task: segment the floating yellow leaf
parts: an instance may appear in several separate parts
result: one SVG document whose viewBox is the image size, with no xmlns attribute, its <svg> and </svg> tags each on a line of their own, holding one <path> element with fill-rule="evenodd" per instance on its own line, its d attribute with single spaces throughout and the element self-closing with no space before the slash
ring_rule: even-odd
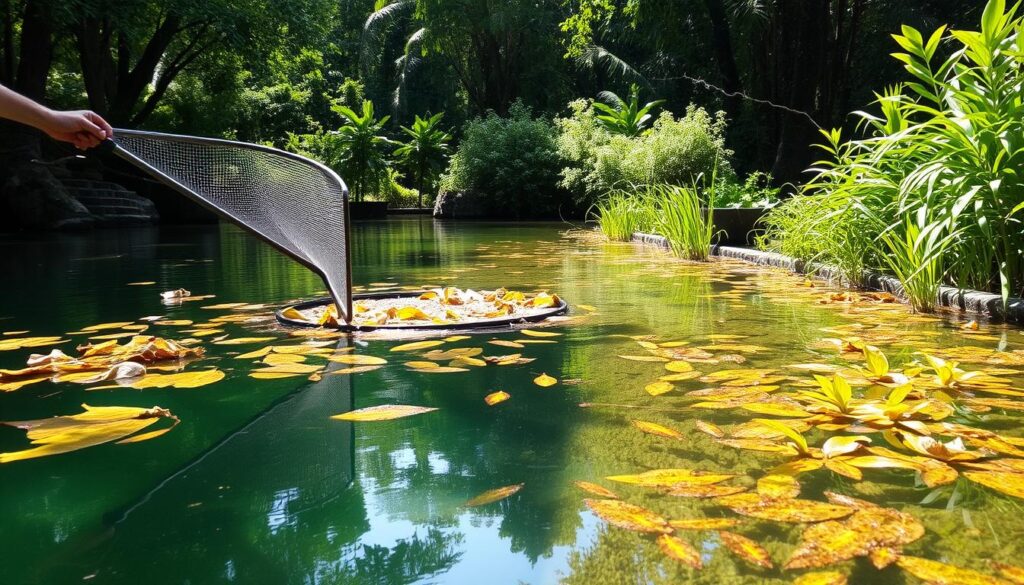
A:
<svg viewBox="0 0 1024 585">
<path fill-rule="evenodd" d="M 591 494 L 602 498 L 613 499 L 619 499 L 618 495 L 612 491 L 604 487 L 594 483 L 581 480 L 578 480 L 573 482 L 578 488 Z"/>
<path fill-rule="evenodd" d="M 124 407 L 92 407 L 83 403 L 84 412 L 74 415 L 58 416 L 45 419 L 6 422 L 2 424 L 26 430 L 28 437 L 36 447 L 21 451 L 0 454 L 0 463 L 4 463 L 73 451 L 124 438 L 153 424 L 163 417 L 178 420 L 168 410 L 158 407 L 147 408 Z"/>
<path fill-rule="evenodd" d="M 794 477 L 787 475 L 767 475 L 757 479 L 757 493 L 767 498 L 782 499 L 782 498 L 789 499 L 796 498 L 800 492 L 800 484 Z"/>
<path fill-rule="evenodd" d="M 471 339 L 471 336 L 463 335 L 457 335 L 444 338 L 443 341 L 448 342 L 455 342 L 464 340 Z"/>
<path fill-rule="evenodd" d="M 397 308 L 397 317 L 401 320 L 429 320 L 431 317 L 418 308 L 410 306 Z"/>
<path fill-rule="evenodd" d="M 394 352 L 399 351 L 414 351 L 438 346 L 443 344 L 445 342 L 438 340 L 429 340 L 427 341 L 423 341 L 410 343 L 397 346 L 390 348 L 390 351 Z"/>
<path fill-rule="evenodd" d="M 0 339 L 0 351 L 7 351 L 25 348 L 31 348 L 43 346 L 60 344 L 69 341 L 58 336 L 48 336 L 46 337 L 19 337 Z"/>
<path fill-rule="evenodd" d="M 467 501 L 463 506 L 472 507 L 486 505 L 506 498 L 520 491 L 525 484 L 521 483 L 488 490 Z"/>
<path fill-rule="evenodd" d="M 720 531 L 718 535 L 724 545 L 737 556 L 751 564 L 765 568 L 773 568 L 769 553 L 762 547 L 751 539 L 738 534 L 726 531 Z"/>
<path fill-rule="evenodd" d="M 521 343 L 505 340 L 489 340 L 488 343 L 494 345 L 505 347 L 517 348 L 521 348 L 526 347 Z"/>
<path fill-rule="evenodd" d="M 684 483 L 679 483 L 669 489 L 665 494 L 676 497 L 701 498 L 716 498 L 723 497 L 745 492 L 747 488 L 740 486 L 732 486 L 712 484 L 713 485 L 707 485 Z"/>
<path fill-rule="evenodd" d="M 679 440 L 684 439 L 684 435 L 678 431 L 662 425 L 655 423 L 639 420 L 632 420 L 630 421 L 633 426 L 646 433 L 667 438 Z"/>
<path fill-rule="evenodd" d="M 896 510 L 867 504 L 844 521 L 839 522 L 832 520 L 813 525 L 804 530 L 800 542 L 785 565 L 786 569 L 811 568 L 822 567 L 851 559 L 858 556 L 865 556 L 878 549 L 897 547 L 916 541 L 924 534 L 924 528 L 913 516 Z"/>
<path fill-rule="evenodd" d="M 146 286 L 156 284 L 156 282 L 154 281 L 140 281 L 136 282 L 131 282 L 125 284 L 128 286 Z"/>
<path fill-rule="evenodd" d="M 466 372 L 470 369 L 465 368 L 446 366 L 440 366 L 435 368 L 414 368 L 407 370 L 420 373 L 429 374 L 438 374 L 451 373 Z"/>
<path fill-rule="evenodd" d="M 585 311 L 592 312 L 597 311 L 597 308 L 593 306 L 589 305 L 581 304 L 579 304 L 575 306 Z"/>
<path fill-rule="evenodd" d="M 335 355 L 328 358 L 329 360 L 334 362 L 352 365 L 383 365 L 387 363 L 387 360 L 379 357 L 362 354 L 344 354 L 342 355 Z"/>
<path fill-rule="evenodd" d="M 665 363 L 664 366 L 667 371 L 678 373 L 689 372 L 693 370 L 693 366 L 689 363 L 685 361 L 670 361 L 672 362 Z"/>
<path fill-rule="evenodd" d="M 793 585 L 847 585 L 847 577 L 842 573 L 835 571 L 827 571 L 825 572 L 812 572 L 801 575 L 794 580 Z"/>
<path fill-rule="evenodd" d="M 393 405 L 382 405 L 354 410 L 346 413 L 331 416 L 330 418 L 338 420 L 357 422 L 383 421 L 396 419 L 433 411 L 437 410 L 437 408 L 408 405 L 395 404 Z"/>
<path fill-rule="evenodd" d="M 453 359 L 461 357 L 473 357 L 483 353 L 483 348 L 456 348 L 445 351 L 437 350 L 429 351 L 423 354 L 423 358 L 434 361 L 440 361 Z"/>
<path fill-rule="evenodd" d="M 184 372 L 169 374 L 148 374 L 141 378 L 124 385 L 138 389 L 174 387 L 175 388 L 195 388 L 215 383 L 225 378 L 224 372 L 216 369 L 211 369 L 191 372 Z"/>
<path fill-rule="evenodd" d="M 331 374 L 340 375 L 355 374 L 368 372 L 376 370 L 381 368 L 384 366 L 375 365 L 377 366 L 355 366 L 347 368 L 338 369 L 330 372 Z"/>
<path fill-rule="evenodd" d="M 484 367 L 487 365 L 487 361 L 476 358 L 465 356 L 459 356 L 450 362 L 449 366 L 455 366 L 468 365 L 476 367 Z"/>
<path fill-rule="evenodd" d="M 557 383 L 557 379 L 550 376 L 545 373 L 543 373 L 536 378 L 532 381 L 537 385 L 543 387 L 549 387 Z"/>
<path fill-rule="evenodd" d="M 281 311 L 281 316 L 290 319 L 296 320 L 303 321 L 307 320 L 306 316 L 299 311 L 293 307 L 287 307 Z"/>
<path fill-rule="evenodd" d="M 702 569 L 702 563 L 699 551 L 682 539 L 666 534 L 661 534 L 656 541 L 660 549 L 665 555 L 677 560 L 695 569 Z"/>
<path fill-rule="evenodd" d="M 668 525 L 677 530 L 719 530 L 732 527 L 738 525 L 741 521 L 731 518 L 700 518 L 695 519 L 670 520 Z"/>
<path fill-rule="evenodd" d="M 302 375 L 298 373 L 267 372 L 256 370 L 249 373 L 248 376 L 254 379 L 278 379 L 293 378 Z"/>
<path fill-rule="evenodd" d="M 263 348 L 235 356 L 235 359 L 253 359 L 263 357 L 271 353 L 272 348 L 269 346 Z"/>
<path fill-rule="evenodd" d="M 270 366 L 294 363 L 301 363 L 305 361 L 306 357 L 300 354 L 286 354 L 270 353 L 263 358 L 262 363 Z"/>
<path fill-rule="evenodd" d="M 486 404 L 490 406 L 503 402 L 507 400 L 511 397 L 507 392 L 501 391 L 497 391 L 487 395 L 484 399 Z"/>
<path fill-rule="evenodd" d="M 659 380 L 655 382 L 646 385 L 645 390 L 649 395 L 656 396 L 661 395 L 673 390 L 675 388 L 673 384 L 669 382 Z"/>
<path fill-rule="evenodd" d="M 716 425 L 700 420 L 696 420 L 695 423 L 696 428 L 704 433 L 716 438 L 721 438 L 725 436 L 724 431 Z"/>
<path fill-rule="evenodd" d="M 152 322 L 154 325 L 169 326 L 185 326 L 192 325 L 194 321 L 181 319 L 175 320 L 161 320 Z"/>
<path fill-rule="evenodd" d="M 697 485 L 718 483 L 736 476 L 732 474 L 722 474 L 684 469 L 659 469 L 637 474 L 607 476 L 608 480 L 647 487 L 671 487 L 679 483 L 684 483 Z"/>
<path fill-rule="evenodd" d="M 811 414 L 795 406 L 785 404 L 756 402 L 758 403 L 751 403 L 743 404 L 742 408 L 751 412 L 775 416 L 790 417 L 809 417 Z"/>
<path fill-rule="evenodd" d="M 972 570 L 918 557 L 904 555 L 897 560 L 897 564 L 900 568 L 921 580 L 933 585 L 1010 585 L 1008 581 Z"/>
<path fill-rule="evenodd" d="M 779 522 L 799 523 L 808 522 L 817 522 L 846 517 L 854 512 L 851 508 L 812 500 L 790 499 L 775 500 L 763 498 L 752 503 L 726 506 L 735 512 L 742 515 Z"/>
<path fill-rule="evenodd" d="M 697 371 L 690 371 L 688 372 L 676 373 L 663 376 L 659 378 L 660 381 L 673 382 L 693 379 L 701 376 L 701 372 Z"/>
<path fill-rule="evenodd" d="M 667 534 L 671 533 L 672 529 L 664 518 L 645 508 L 614 499 L 585 499 L 584 501 L 588 508 L 603 520 L 615 526 L 634 531 Z"/>
<path fill-rule="evenodd" d="M 542 331 L 527 329 L 525 329 L 520 331 L 521 334 L 532 337 L 555 337 L 560 336 L 563 334 L 555 332 Z"/>
<path fill-rule="evenodd" d="M 429 361 L 411 361 L 403 363 L 405 366 L 416 369 L 433 369 L 438 368 L 441 366 L 435 362 Z"/>
<path fill-rule="evenodd" d="M 646 355 L 648 356 L 628 355 L 619 355 L 618 357 L 628 360 L 632 361 L 645 362 L 668 362 L 671 361 L 667 358 L 656 356 Z"/>
<path fill-rule="evenodd" d="M 1024 498 L 1024 474 L 992 471 L 966 471 L 962 474 L 970 480 L 1005 494 L 1019 498 Z"/>
<path fill-rule="evenodd" d="M 239 345 L 265 342 L 274 340 L 274 337 L 241 337 L 237 338 L 231 338 L 213 342 L 218 345 Z"/>
<path fill-rule="evenodd" d="M 81 331 L 91 332 L 109 329 L 118 329 L 123 327 L 127 325 L 131 325 L 133 323 L 130 321 L 128 322 L 120 322 L 104 323 L 81 328 Z"/>
</svg>

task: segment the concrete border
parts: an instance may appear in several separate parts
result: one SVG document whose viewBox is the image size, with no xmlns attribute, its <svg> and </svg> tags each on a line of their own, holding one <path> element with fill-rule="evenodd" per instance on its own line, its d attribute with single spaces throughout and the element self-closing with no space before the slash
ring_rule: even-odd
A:
<svg viewBox="0 0 1024 585">
<path fill-rule="evenodd" d="M 1001 296 L 995 294 L 967 289 L 963 290 L 943 285 L 939 293 L 939 306 L 970 315 L 976 315 L 1024 326 L 1024 299 L 1011 297 L 1008 306 L 1004 312 Z M 712 245 L 710 252 L 712 256 L 736 259 L 758 265 L 776 267 L 830 281 L 838 280 L 839 272 L 834 266 L 795 259 L 781 254 L 739 247 Z M 903 290 L 899 280 L 891 276 L 872 271 L 865 271 L 858 285 L 862 288 L 898 294 Z M 633 234 L 632 241 L 668 249 L 669 244 L 666 238 L 657 235 L 637 232 Z"/>
</svg>

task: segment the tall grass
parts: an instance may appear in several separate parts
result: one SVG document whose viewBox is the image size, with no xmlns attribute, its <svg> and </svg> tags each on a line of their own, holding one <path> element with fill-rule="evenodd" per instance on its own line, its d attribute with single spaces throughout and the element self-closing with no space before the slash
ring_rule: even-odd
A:
<svg viewBox="0 0 1024 585">
<path fill-rule="evenodd" d="M 655 217 L 655 228 L 658 233 L 666 238 L 673 253 L 689 260 L 704 261 L 708 260 L 709 250 L 715 232 L 713 223 L 714 187 L 707 189 L 708 201 L 703 201 L 696 187 L 685 187 L 674 185 L 655 185 L 647 187 L 645 197 L 649 201 L 657 202 L 657 213 Z"/>
<path fill-rule="evenodd" d="M 956 286 L 997 290 L 1006 304 L 1010 295 L 1024 293 L 1024 101 L 1024 19 L 1018 16 L 1019 3 L 1007 9 L 1005 0 L 988 0 L 977 31 L 939 29 L 927 36 L 907 25 L 894 38 L 903 51 L 894 54 L 911 76 L 906 83 L 876 95 L 879 113 L 857 112 L 864 137 L 844 142 L 838 131 L 825 132 L 827 160 L 814 165 L 818 176 L 805 186 L 805 194 L 817 198 L 783 205 L 768 218 L 769 232 L 761 244 L 833 261 L 840 258 L 852 275 L 859 264 L 893 271 L 902 280 L 906 294 L 919 309 L 931 308 L 932 294 L 944 280 Z M 936 57 L 941 44 L 953 50 L 944 60 Z M 821 215 L 822 208 L 835 208 L 831 214 Z"/>
<path fill-rule="evenodd" d="M 642 220 L 645 214 L 645 203 L 642 198 L 624 191 L 617 191 L 611 193 L 592 207 L 592 215 L 597 219 L 600 229 L 605 236 L 612 240 L 621 241 L 630 241 L 634 232 L 642 231 L 644 227 Z"/>
</svg>

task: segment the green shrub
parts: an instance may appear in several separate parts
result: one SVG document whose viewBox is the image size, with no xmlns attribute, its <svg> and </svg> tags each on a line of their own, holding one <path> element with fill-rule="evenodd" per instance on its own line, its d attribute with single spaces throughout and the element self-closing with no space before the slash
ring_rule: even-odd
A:
<svg viewBox="0 0 1024 585">
<path fill-rule="evenodd" d="M 773 206 L 779 202 L 780 188 L 772 186 L 772 178 L 770 174 L 757 171 L 750 173 L 742 184 L 734 178 L 729 178 L 719 181 L 716 190 L 716 207 L 745 208 Z"/>
<path fill-rule="evenodd" d="M 570 103 L 571 113 L 569 117 L 556 119 L 558 152 L 567 165 L 561 171 L 561 185 L 570 191 L 577 202 L 584 205 L 594 202 L 613 190 L 631 185 L 649 184 L 692 185 L 701 177 L 711 175 L 717 163 L 720 178 L 733 175 L 729 161 L 733 153 L 725 145 L 726 122 L 723 112 L 712 116 L 704 109 L 691 105 L 684 116 L 677 119 L 669 112 L 662 112 L 651 128 L 634 137 L 610 133 L 598 123 L 591 103 L 583 100 Z"/>
<path fill-rule="evenodd" d="M 556 216 L 567 201 L 564 191 L 558 187 L 558 172 L 561 166 L 555 142 L 555 131 L 551 123 L 543 119 L 532 117 L 530 108 L 518 102 L 511 106 L 508 117 L 504 118 L 492 113 L 486 117 L 474 120 L 467 125 L 463 139 L 441 182 L 441 191 L 472 191 L 478 196 L 487 214 L 519 218 L 523 217 Z"/>
<path fill-rule="evenodd" d="M 894 37 L 904 52 L 894 54 L 910 74 L 913 80 L 877 95 L 878 114 L 858 113 L 867 132 L 863 138 L 843 142 L 838 131 L 825 133 L 829 160 L 817 164 L 818 176 L 805 187 L 806 196 L 777 208 L 769 218 L 765 245 L 783 250 L 804 248 L 804 258 L 817 256 L 829 261 L 845 253 L 848 271 L 857 263 L 896 272 L 915 305 L 927 310 L 935 299 L 927 299 L 944 279 L 959 286 L 999 290 L 1005 302 L 1011 294 L 1024 292 L 1024 231 L 1021 223 L 1024 198 L 1024 103 L 1019 92 L 1024 83 L 1023 19 L 1017 16 L 1017 4 L 1007 12 L 1004 0 L 989 0 L 982 16 L 980 31 L 946 31 L 943 26 L 927 37 L 907 25 Z M 820 208 L 832 208 L 830 218 L 841 218 L 839 238 L 828 233 L 829 220 L 821 220 Z M 944 40 L 954 51 L 942 61 L 935 56 Z M 844 240 L 857 240 L 844 250 Z"/>
</svg>

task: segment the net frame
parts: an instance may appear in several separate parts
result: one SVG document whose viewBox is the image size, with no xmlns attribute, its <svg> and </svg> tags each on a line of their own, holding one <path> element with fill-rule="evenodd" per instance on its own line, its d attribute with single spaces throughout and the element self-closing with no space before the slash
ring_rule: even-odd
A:
<svg viewBox="0 0 1024 585">
<path fill-rule="evenodd" d="M 253 235 L 317 274 L 324 280 L 344 321 L 350 323 L 352 315 L 352 288 L 350 230 L 349 190 L 343 180 L 331 169 L 320 163 L 296 154 L 265 146 L 223 139 L 123 129 L 116 129 L 113 138 L 107 142 L 115 154 L 216 215 L 225 219 Z M 336 191 L 340 198 L 342 221 L 343 266 L 340 272 L 323 267 L 297 246 L 291 247 L 268 236 L 260 231 L 259 227 L 250 223 L 162 170 L 157 162 L 147 160 L 144 153 L 133 152 L 129 143 L 134 139 L 174 144 L 196 145 L 210 148 L 233 149 L 286 159 L 292 163 L 298 163 L 319 174 L 324 181 L 327 189 Z M 129 140 L 119 142 L 125 136 Z"/>
</svg>

